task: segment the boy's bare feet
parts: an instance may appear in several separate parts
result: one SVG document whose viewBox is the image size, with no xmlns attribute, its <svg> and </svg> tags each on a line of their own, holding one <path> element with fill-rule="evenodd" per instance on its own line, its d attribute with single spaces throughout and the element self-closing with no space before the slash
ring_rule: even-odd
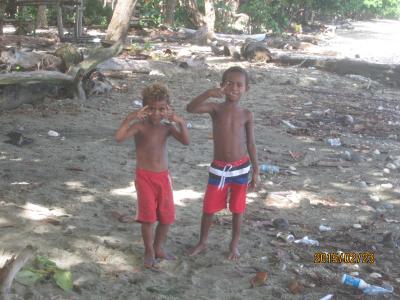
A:
<svg viewBox="0 0 400 300">
<path fill-rule="evenodd" d="M 157 265 L 157 262 L 154 256 L 154 253 L 150 252 L 145 252 L 144 257 L 144 267 L 148 269 L 157 268 L 156 263 Z"/>
<path fill-rule="evenodd" d="M 163 249 L 161 250 L 155 251 L 155 258 L 169 260 L 175 260 L 177 259 L 176 256 L 171 253 L 169 253 L 165 251 Z"/>
<path fill-rule="evenodd" d="M 240 258 L 240 254 L 238 250 L 238 248 L 236 244 L 231 244 L 230 247 L 230 252 L 228 256 L 228 259 L 231 260 L 236 261 Z"/>
<path fill-rule="evenodd" d="M 189 256 L 195 256 L 202 252 L 205 248 L 206 250 L 206 244 L 200 243 L 198 243 L 191 251 L 189 254 Z"/>
</svg>

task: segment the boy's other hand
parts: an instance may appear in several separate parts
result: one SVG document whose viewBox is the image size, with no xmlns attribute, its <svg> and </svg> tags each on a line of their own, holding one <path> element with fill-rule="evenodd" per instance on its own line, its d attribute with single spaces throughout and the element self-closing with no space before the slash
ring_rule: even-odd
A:
<svg viewBox="0 0 400 300">
<path fill-rule="evenodd" d="M 252 178 L 249 184 L 249 190 L 251 191 L 255 191 L 257 187 L 260 180 L 259 174 L 254 174 L 253 173 Z"/>
<path fill-rule="evenodd" d="M 218 98 L 223 98 L 223 97 L 225 94 L 225 88 L 224 86 L 222 87 L 218 87 L 211 89 L 210 88 L 207 92 L 209 97 Z"/>
<path fill-rule="evenodd" d="M 175 114 L 174 110 L 169 106 L 171 105 L 167 105 L 167 119 L 171 122 L 178 122 L 182 119 L 176 114 Z"/>
<path fill-rule="evenodd" d="M 138 111 L 137 112 L 137 116 L 136 114 L 137 120 L 138 118 L 141 122 L 142 121 L 147 117 L 149 113 L 148 107 L 147 105 L 145 106 Z"/>
</svg>

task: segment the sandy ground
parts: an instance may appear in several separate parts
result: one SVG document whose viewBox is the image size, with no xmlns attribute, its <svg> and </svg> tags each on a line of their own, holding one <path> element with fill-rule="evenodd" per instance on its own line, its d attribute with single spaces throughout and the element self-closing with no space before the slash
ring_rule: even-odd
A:
<svg viewBox="0 0 400 300">
<path fill-rule="evenodd" d="M 240 248 L 242 256 L 237 264 L 226 259 L 230 235 L 230 213 L 226 211 L 219 213 L 212 228 L 208 251 L 191 259 L 186 255 L 198 238 L 203 194 L 207 179 L 207 168 L 212 158 L 211 122 L 207 116 L 187 114 L 183 108 L 194 96 L 219 82 L 223 70 L 234 64 L 227 59 L 209 59 L 209 68 L 183 69 L 171 63 L 160 64 L 160 70 L 168 75 L 163 77 L 134 73 L 121 80 L 112 79 L 114 86 L 127 85 L 128 91 L 93 97 L 81 105 L 74 100 L 48 100 L 41 104 L 28 105 L 0 115 L 0 263 L 30 244 L 37 248 L 37 253 L 46 256 L 73 273 L 74 289 L 65 293 L 49 280 L 28 288 L 15 281 L 12 291 L 21 299 L 318 299 L 331 293 L 338 299 L 362 299 L 361 291 L 342 285 L 339 280 L 344 273 L 350 273 L 376 284 L 388 283 L 400 294 L 400 191 L 399 174 L 400 152 L 399 91 L 356 77 L 343 77 L 314 70 L 292 67 L 284 68 L 269 64 L 238 63 L 250 72 L 252 87 L 241 103 L 255 113 L 255 132 L 259 162 L 278 165 L 283 171 L 275 175 L 263 174 L 259 190 L 248 195 L 248 208 L 244 218 Z M 139 224 L 119 222 L 118 214 L 135 215 L 136 195 L 133 182 L 135 155 L 133 142 L 118 144 L 113 139 L 114 132 L 139 96 L 142 88 L 155 80 L 163 80 L 170 88 L 174 99 L 173 107 L 191 123 L 191 143 L 187 148 L 171 140 L 169 146 L 170 171 L 173 177 L 177 219 L 170 232 L 167 248 L 179 258 L 173 262 L 161 262 L 161 271 L 142 270 L 143 249 Z M 320 252 L 335 253 L 339 251 L 359 253 L 372 252 L 375 263 L 314 263 Z M 5 143 L 6 133 L 22 127 L 24 136 L 35 139 L 31 145 L 18 147 Z M 299 240 L 305 236 L 319 241 L 319 247 L 285 242 L 277 238 L 278 232 L 291 233 Z M 264 285 L 251 289 L 250 280 L 259 271 L 267 271 L 268 278 Z M 290 223 L 287 229 L 274 228 L 272 220 L 277 218 L 284 218 Z M 290 133 L 282 119 L 305 129 Z M 340 138 L 341 146 L 333 147 L 327 143 L 327 138 Z M 61 133 L 61 138 L 51 138 L 47 134 L 50 129 Z M 320 224 L 332 227 L 330 232 L 319 232 Z M 393 238 L 383 240 L 384 235 L 390 232 Z M 355 122 L 347 122 L 346 115 L 351 115 Z"/>
</svg>

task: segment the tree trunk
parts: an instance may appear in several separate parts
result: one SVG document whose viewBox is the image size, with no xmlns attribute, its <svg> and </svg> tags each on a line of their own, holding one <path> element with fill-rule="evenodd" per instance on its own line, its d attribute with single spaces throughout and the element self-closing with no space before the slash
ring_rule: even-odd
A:
<svg viewBox="0 0 400 300">
<path fill-rule="evenodd" d="M 204 26 L 205 22 L 204 20 L 204 16 L 202 14 L 199 10 L 197 5 L 196 0 L 185 0 L 185 7 L 188 9 L 189 13 L 189 17 L 196 28 L 200 28 Z"/>
<path fill-rule="evenodd" d="M 175 0 L 165 0 L 165 19 L 164 21 L 166 25 L 168 25 L 172 26 L 174 22 L 174 12 L 176 7 L 177 1 Z"/>
<path fill-rule="evenodd" d="M 58 3 L 56 10 L 57 8 L 57 24 L 59 37 L 61 41 L 64 39 L 64 31 L 62 15 L 62 6 L 59 4 Z"/>
<path fill-rule="evenodd" d="M 129 23 L 133 13 L 137 0 L 121 0 L 118 1 L 113 14 L 112 19 L 108 27 L 106 36 L 105 40 L 116 41 L 123 41 L 127 34 L 129 27 Z"/>
<path fill-rule="evenodd" d="M 0 35 L 4 34 L 3 33 L 3 20 L 5 12 L 5 2 L 3 1 L 1 1 L 0 6 Z"/>
<path fill-rule="evenodd" d="M 215 20 L 215 15 L 214 0 L 205 0 L 205 16 L 204 20 L 207 26 L 209 36 L 213 36 L 214 32 Z"/>
<path fill-rule="evenodd" d="M 48 24 L 46 11 L 47 9 L 46 5 L 39 5 L 38 9 L 37 18 L 36 28 L 48 28 Z"/>
</svg>

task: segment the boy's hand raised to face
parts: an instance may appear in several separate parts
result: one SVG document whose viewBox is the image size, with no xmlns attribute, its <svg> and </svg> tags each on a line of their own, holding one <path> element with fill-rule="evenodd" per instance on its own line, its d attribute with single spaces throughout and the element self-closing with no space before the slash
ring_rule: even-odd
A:
<svg viewBox="0 0 400 300">
<path fill-rule="evenodd" d="M 167 119 L 171 122 L 178 122 L 182 119 L 176 114 L 175 114 L 174 110 L 169 106 L 171 105 L 167 105 Z"/>
<path fill-rule="evenodd" d="M 145 106 L 139 110 L 138 110 L 136 115 L 137 119 L 140 119 L 138 120 L 142 121 L 147 117 L 149 113 L 149 109 L 147 105 Z"/>
<path fill-rule="evenodd" d="M 221 86 L 223 87 L 218 87 L 210 89 L 207 92 L 209 97 L 218 98 L 222 98 L 225 94 L 225 86 Z"/>
</svg>

